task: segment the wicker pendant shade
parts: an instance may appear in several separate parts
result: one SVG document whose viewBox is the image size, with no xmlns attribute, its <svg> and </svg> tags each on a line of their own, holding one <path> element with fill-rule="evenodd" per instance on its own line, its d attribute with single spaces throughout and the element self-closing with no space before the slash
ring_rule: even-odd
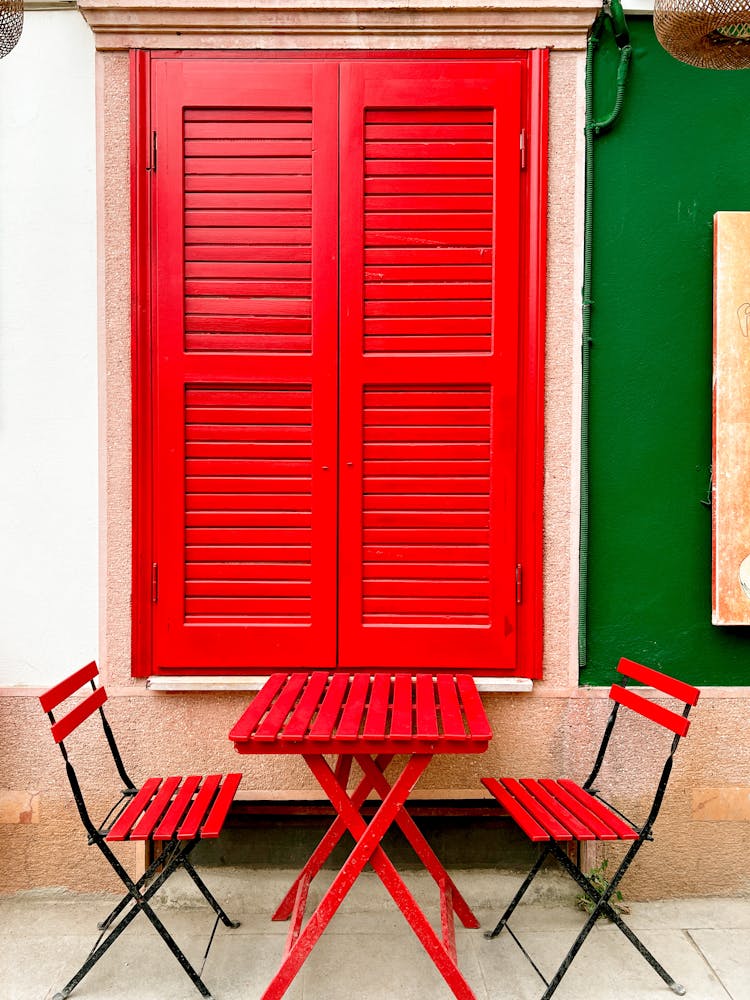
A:
<svg viewBox="0 0 750 1000">
<path fill-rule="evenodd" d="M 22 0 L 0 0 L 0 59 L 8 54 L 16 45 L 21 35 L 23 24 L 24 5 Z"/>
<path fill-rule="evenodd" d="M 717 69 L 740 69 L 750 67 L 750 0 L 654 0 L 654 27 L 658 40 L 665 50 L 679 60 L 697 67 Z"/>
</svg>

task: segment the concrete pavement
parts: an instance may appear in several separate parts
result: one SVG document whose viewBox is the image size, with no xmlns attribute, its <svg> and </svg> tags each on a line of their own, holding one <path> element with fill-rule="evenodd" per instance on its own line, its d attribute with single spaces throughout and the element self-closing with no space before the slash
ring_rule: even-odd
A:
<svg viewBox="0 0 750 1000">
<path fill-rule="evenodd" d="M 286 994 L 289 1000 L 448 1000 L 454 997 L 377 878 L 369 872 L 360 878 Z M 632 904 L 626 919 L 671 974 L 686 987 L 692 1000 L 750 1000 L 750 899 L 694 899 Z M 115 897 L 48 890 L 0 897 L 0 1000 L 49 1000 L 78 968 L 96 936 L 95 923 L 108 912 Z M 243 922 L 236 931 L 219 927 L 202 976 L 216 1000 L 258 1000 L 279 965 L 288 925 L 270 922 L 270 914 L 293 877 L 291 872 L 204 868 L 205 879 L 232 917 Z M 200 996 L 145 919 L 140 915 L 71 995 L 79 1000 L 196 1000 Z M 614 926 L 599 922 L 555 994 L 561 1000 L 670 1000 L 670 991 Z M 506 931 L 490 942 L 478 931 L 457 927 L 458 962 L 478 1000 L 539 1000 L 543 986 Z M 552 874 L 545 875 L 531 901 L 517 909 L 512 926 L 548 976 L 553 973 L 584 919 L 567 884 Z M 212 923 L 212 914 L 179 873 L 157 911 L 193 963 L 199 968 Z M 468 871 L 451 873 L 486 928 L 491 927 L 520 880 L 514 875 Z M 439 924 L 439 903 L 434 883 L 423 873 L 406 873 L 404 878 L 435 926 Z M 315 882 L 310 896 L 313 903 L 321 893 Z M 331 873 L 321 873 L 323 885 Z"/>
</svg>

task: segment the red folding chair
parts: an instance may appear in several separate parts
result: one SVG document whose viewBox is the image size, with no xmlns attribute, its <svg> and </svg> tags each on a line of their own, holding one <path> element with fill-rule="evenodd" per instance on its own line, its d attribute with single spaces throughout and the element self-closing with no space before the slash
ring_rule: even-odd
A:
<svg viewBox="0 0 750 1000">
<path fill-rule="evenodd" d="M 622 684 L 613 684 L 610 693 L 613 705 L 593 769 L 582 786 L 571 780 L 497 778 L 482 778 L 483 783 L 531 841 L 541 845 L 541 853 L 515 896 L 492 931 L 486 932 L 485 937 L 494 939 L 505 926 L 546 986 L 541 1000 L 551 997 L 597 920 L 604 915 L 614 923 L 676 994 L 683 995 L 686 989 L 671 977 L 623 920 L 610 901 L 624 875 L 644 842 L 652 839 L 652 828 L 659 812 L 673 765 L 673 758 L 681 738 L 686 735 L 690 724 L 687 717 L 699 698 L 699 689 L 660 672 L 622 658 L 617 669 L 623 675 Z M 509 918 L 550 854 L 581 888 L 591 902 L 590 915 L 552 980 L 548 982 L 508 924 Z M 594 784 L 601 770 L 621 707 L 628 709 L 674 733 L 648 816 L 642 825 L 638 825 L 605 800 Z M 569 857 L 564 846 L 581 841 L 629 841 L 630 847 L 604 890 L 600 891 Z M 684 706 L 681 713 L 652 702 L 626 686 L 628 678 L 647 685 L 681 702 Z"/>
<path fill-rule="evenodd" d="M 127 774 L 113 734 L 102 707 L 107 697 L 103 686 L 94 684 L 99 672 L 93 661 L 40 696 L 41 707 L 49 716 L 53 738 L 61 750 L 74 799 L 91 845 L 97 846 L 128 890 L 116 907 L 98 926 L 101 933 L 80 969 L 52 1000 L 62 1000 L 68 996 L 126 928 L 140 911 L 146 916 L 201 994 L 208 999 L 211 995 L 198 974 L 151 907 L 150 900 L 172 874 L 180 868 L 185 870 L 217 915 L 203 959 L 205 963 L 219 921 L 232 928 L 240 925 L 230 919 L 200 878 L 188 857 L 202 838 L 218 838 L 241 778 L 240 774 L 158 778 L 153 776 L 138 788 Z M 97 710 L 117 772 L 124 785 L 119 797 L 102 822 L 97 824 L 91 819 L 78 778 L 64 742 Z M 124 841 L 160 841 L 165 848 L 142 876 L 135 882 L 113 852 L 110 843 Z M 53 712 L 72 696 L 82 692 L 86 696 L 56 720 Z"/>
</svg>

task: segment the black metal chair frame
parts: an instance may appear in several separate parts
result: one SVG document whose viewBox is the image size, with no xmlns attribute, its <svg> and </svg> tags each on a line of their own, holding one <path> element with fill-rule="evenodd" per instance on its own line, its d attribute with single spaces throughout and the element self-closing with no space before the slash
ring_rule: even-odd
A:
<svg viewBox="0 0 750 1000">
<path fill-rule="evenodd" d="M 110 752 L 119 776 L 124 784 L 120 797 L 99 826 L 91 819 L 80 784 L 63 739 L 58 741 L 75 802 L 88 838 L 88 844 L 98 848 L 127 889 L 126 893 L 107 917 L 96 926 L 101 932 L 81 967 L 62 989 L 54 995 L 53 1000 L 65 1000 L 140 912 L 147 918 L 202 996 L 211 1000 L 211 995 L 201 976 L 219 922 L 230 928 L 237 928 L 241 923 L 230 918 L 206 886 L 189 860 L 189 856 L 201 839 L 200 833 L 188 840 L 178 840 L 176 835 L 164 843 L 162 851 L 139 879 L 133 880 L 106 840 L 107 835 L 139 790 L 127 773 L 112 730 L 101 705 L 97 708 Z M 150 905 L 150 901 L 171 875 L 180 868 L 184 869 L 215 913 L 216 917 L 203 958 L 200 973 L 192 965 Z M 47 711 L 43 695 L 41 701 L 54 728 L 56 722 L 52 708 Z M 89 683 L 94 694 L 104 691 L 103 686 L 97 686 L 92 678 Z M 85 670 L 92 668 L 97 676 L 96 665 L 91 663 Z"/>
<path fill-rule="evenodd" d="M 505 927 L 547 988 L 540 999 L 547 1000 L 552 996 L 598 919 L 605 916 L 618 928 L 676 995 L 683 996 L 687 990 L 669 974 L 621 917 L 611 902 L 622 879 L 644 843 L 653 840 L 652 830 L 660 810 L 672 770 L 674 757 L 682 735 L 676 732 L 659 779 L 655 795 L 645 822 L 641 825 L 634 822 L 605 799 L 594 786 L 605 759 L 621 705 L 616 699 L 608 719 L 593 769 L 581 787 L 639 832 L 637 838 L 632 841 L 620 864 L 603 890 L 599 889 L 554 839 L 545 842 L 535 863 L 493 930 L 485 932 L 486 939 L 495 939 Z M 509 919 L 549 856 L 553 857 L 583 891 L 593 905 L 588 918 L 552 979 L 548 981 L 509 925 Z M 623 671 L 623 664 L 640 669 L 653 680 L 662 676 L 673 685 L 683 686 L 669 677 L 623 659 L 619 669 Z M 694 699 L 685 703 L 680 717 L 686 720 L 698 696 L 697 689 L 691 688 L 695 693 Z M 634 705 L 625 706 L 639 712 L 638 701 L 649 704 L 647 700 L 634 693 L 631 698 L 637 699 Z M 627 676 L 621 680 L 622 690 L 627 686 Z M 668 715 L 679 718 L 678 713 L 669 711 Z"/>
</svg>

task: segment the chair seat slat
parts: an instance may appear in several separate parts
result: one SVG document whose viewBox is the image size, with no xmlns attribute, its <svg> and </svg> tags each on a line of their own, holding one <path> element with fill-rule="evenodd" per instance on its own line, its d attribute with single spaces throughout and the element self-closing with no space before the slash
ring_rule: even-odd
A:
<svg viewBox="0 0 750 1000">
<path fill-rule="evenodd" d="M 213 774 L 205 777 L 177 833 L 178 840 L 190 840 L 197 836 L 201 824 L 209 809 L 212 804 L 216 790 L 221 780 L 221 774 Z"/>
<path fill-rule="evenodd" d="M 540 783 L 545 790 L 565 809 L 593 833 L 594 839 L 602 841 L 610 841 L 617 840 L 618 836 L 609 824 L 568 793 L 558 782 L 551 779 L 542 779 Z"/>
<path fill-rule="evenodd" d="M 239 773 L 231 773 L 226 775 L 219 791 L 200 831 L 201 838 L 215 838 L 219 836 L 238 787 L 243 776 Z"/>
<path fill-rule="evenodd" d="M 181 776 L 170 776 L 164 780 L 161 786 L 146 810 L 130 832 L 128 839 L 134 841 L 145 840 L 149 838 L 153 830 L 170 803 L 175 790 L 182 780 Z"/>
<path fill-rule="evenodd" d="M 106 836 L 105 840 L 115 842 L 127 840 L 132 828 L 148 805 L 162 782 L 162 778 L 155 777 L 147 779 L 128 805 L 120 815 Z"/>
<path fill-rule="evenodd" d="M 481 781 L 511 817 L 521 828 L 530 840 L 534 842 L 547 842 L 551 839 L 548 833 L 520 804 L 517 799 L 504 788 L 497 779 L 485 777 Z"/>
<path fill-rule="evenodd" d="M 170 840 L 174 835 L 192 799 L 194 793 L 202 779 L 200 775 L 191 775 L 186 778 L 174 797 L 170 806 L 152 835 L 154 840 Z"/>
<path fill-rule="evenodd" d="M 596 832 L 579 816 L 571 810 L 557 798 L 545 779 L 539 780 L 525 778 L 520 780 L 523 787 L 553 816 L 572 834 L 574 839 L 581 841 L 592 841 L 597 839 Z M 616 839 L 611 831 L 607 831 L 610 835 L 610 839 Z"/>
<path fill-rule="evenodd" d="M 609 825 L 621 840 L 634 840 L 638 838 L 639 832 L 598 799 L 592 795 L 575 782 L 569 779 L 559 779 L 558 784 L 585 805 L 589 810 L 597 815 Z"/>
<path fill-rule="evenodd" d="M 510 794 L 514 796 L 519 802 L 550 835 L 554 841 L 565 842 L 575 839 L 571 831 L 566 828 L 561 821 L 546 808 L 514 778 L 499 778 L 500 782 Z"/>
<path fill-rule="evenodd" d="M 654 669 L 623 657 L 618 664 L 618 672 L 632 679 L 654 688 L 668 695 L 693 706 L 697 703 L 700 693 L 699 689 L 687 683 L 672 677 Z"/>
<path fill-rule="evenodd" d="M 271 676 L 260 692 L 255 697 L 246 710 L 234 726 L 229 735 L 229 740 L 243 740 L 249 738 L 267 710 L 274 697 L 283 684 L 288 675 L 283 673 L 279 673 Z"/>
<path fill-rule="evenodd" d="M 39 699 L 43 710 L 47 712 L 51 711 L 86 684 L 93 680 L 99 674 L 96 662 L 92 661 L 57 684 L 41 695 Z"/>
<path fill-rule="evenodd" d="M 683 716 L 643 697 L 631 689 L 614 684 L 610 691 L 610 698 L 628 708 L 668 729 L 683 738 L 688 731 L 690 724 L 689 720 Z"/>
</svg>

